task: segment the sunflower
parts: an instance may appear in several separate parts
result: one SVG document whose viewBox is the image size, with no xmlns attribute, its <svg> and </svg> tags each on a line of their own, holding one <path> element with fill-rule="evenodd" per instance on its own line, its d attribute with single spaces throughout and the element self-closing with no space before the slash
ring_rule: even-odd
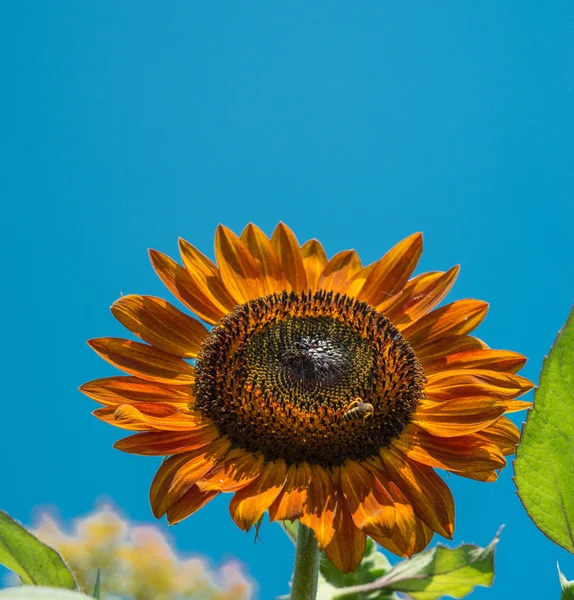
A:
<svg viewBox="0 0 574 600">
<path fill-rule="evenodd" d="M 320 546 L 339 570 L 353 571 L 362 559 L 367 536 L 397 555 L 410 556 L 426 548 L 435 532 L 450 539 L 454 529 L 454 504 L 451 492 L 434 468 L 480 481 L 493 482 L 517 443 L 520 431 L 504 414 L 529 407 L 529 403 L 515 399 L 531 389 L 531 382 L 516 374 L 527 361 L 521 354 L 491 349 L 471 333 L 485 317 L 489 305 L 476 299 L 459 300 L 435 309 L 453 285 L 460 268 L 411 276 L 423 249 L 421 233 L 402 240 L 378 261 L 363 267 L 355 250 L 345 250 L 328 259 L 321 244 L 313 239 L 300 246 L 290 228 L 280 223 L 270 239 L 252 223 L 239 236 L 221 225 L 215 235 L 216 264 L 183 239 L 179 241 L 183 267 L 159 251 L 150 251 L 152 266 L 168 289 L 199 318 L 191 317 L 158 297 L 125 295 L 112 305 L 112 314 L 144 343 L 118 338 L 95 338 L 88 343 L 104 359 L 127 374 L 88 382 L 80 390 L 104 406 L 93 412 L 100 420 L 134 432 L 114 445 L 123 452 L 166 457 L 151 484 L 150 501 L 154 515 L 177 524 L 223 492 L 234 493 L 229 508 L 233 521 L 246 532 L 268 511 L 271 520 L 297 520 L 313 530 Z"/>
</svg>

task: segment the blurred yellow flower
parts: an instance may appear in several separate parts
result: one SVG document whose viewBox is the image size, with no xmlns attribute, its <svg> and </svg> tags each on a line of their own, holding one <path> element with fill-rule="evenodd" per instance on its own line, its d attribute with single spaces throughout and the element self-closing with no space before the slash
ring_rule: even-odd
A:
<svg viewBox="0 0 574 600">
<path fill-rule="evenodd" d="M 84 518 L 75 521 L 72 533 L 68 533 L 47 513 L 40 515 L 39 524 L 32 530 L 37 537 L 60 552 L 74 571 L 80 585 L 87 590 L 92 591 L 98 568 L 101 573 L 101 589 L 102 599 L 129 598 L 135 600 L 247 600 L 253 597 L 253 584 L 242 571 L 240 564 L 234 561 L 224 564 L 216 571 L 212 570 L 207 560 L 199 557 L 180 560 L 169 544 L 164 534 L 155 526 L 132 526 L 108 506 L 103 506 Z"/>
</svg>

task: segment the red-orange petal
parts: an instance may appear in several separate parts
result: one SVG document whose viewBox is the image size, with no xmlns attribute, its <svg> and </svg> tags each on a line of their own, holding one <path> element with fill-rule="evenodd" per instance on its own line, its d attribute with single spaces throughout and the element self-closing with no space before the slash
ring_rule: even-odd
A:
<svg viewBox="0 0 574 600">
<path fill-rule="evenodd" d="M 381 484 L 373 475 L 371 471 L 355 461 L 347 461 L 340 471 L 340 486 L 353 520 L 356 526 L 371 536 L 391 536 L 395 526 L 396 511 L 392 498 Z"/>
<path fill-rule="evenodd" d="M 189 272 L 166 255 L 155 250 L 150 250 L 149 253 L 152 266 L 166 287 L 186 306 L 206 322 L 213 324 L 220 320 L 228 311 L 219 304 L 215 303 L 216 298 L 215 294 L 207 296 L 191 277 Z"/>
<path fill-rule="evenodd" d="M 200 414 L 187 408 L 180 407 L 169 404 L 161 404 L 158 402 L 144 403 L 140 404 L 121 404 L 115 407 L 114 416 L 114 425 L 121 427 L 132 424 L 137 427 L 138 424 L 142 426 L 141 429 L 145 431 L 149 426 L 155 429 L 170 431 L 189 431 L 198 427 L 206 425 Z"/>
<path fill-rule="evenodd" d="M 135 434 L 120 440 L 114 444 L 114 448 L 127 453 L 142 455 L 148 455 L 165 456 L 178 454 L 199 448 L 207 445 L 219 437 L 219 433 L 213 424 L 208 424 L 189 431 L 155 431 Z"/>
<path fill-rule="evenodd" d="M 169 524 L 173 525 L 183 520 L 204 506 L 220 493 L 216 491 L 202 491 L 195 484 L 178 500 L 169 507 L 166 512 L 166 516 Z"/>
<path fill-rule="evenodd" d="M 231 311 L 237 304 L 230 295 L 222 281 L 221 274 L 217 266 L 207 257 L 183 238 L 179 238 L 178 242 L 181 257 L 187 274 L 194 284 L 195 288 L 202 298 L 204 303 L 212 307 L 216 307 L 217 312 L 224 314 Z"/>
<path fill-rule="evenodd" d="M 407 498 L 413 507 L 417 516 L 424 520 L 426 524 L 439 534 L 450 539 L 454 531 L 454 503 L 452 495 L 448 487 L 433 469 L 410 460 L 391 446 L 390 448 L 381 450 L 380 456 L 385 472 Z"/>
<path fill-rule="evenodd" d="M 164 300 L 151 296 L 129 295 L 121 298 L 112 305 L 111 310 L 116 319 L 130 331 L 151 345 L 174 356 L 184 358 L 195 358 L 208 332 L 204 325 L 180 311 Z"/>
<path fill-rule="evenodd" d="M 429 398 L 446 400 L 463 396 L 493 395 L 503 398 L 512 398 L 524 394 L 534 386 L 531 382 L 518 375 L 496 371 L 477 369 L 454 369 L 427 375 L 427 382 L 425 386 L 425 392 Z"/>
<path fill-rule="evenodd" d="M 470 396 L 435 402 L 428 400 L 422 400 L 413 416 L 412 422 L 420 428 L 435 436 L 444 437 L 452 437 L 466 435 L 481 430 L 496 421 L 506 410 L 504 403 L 495 398 L 488 396 Z"/>
<path fill-rule="evenodd" d="M 259 476 L 263 467 L 263 456 L 259 455 L 255 455 L 240 448 L 234 448 L 228 453 L 224 460 L 220 462 L 200 480 L 198 480 L 196 485 L 203 491 L 214 490 L 224 492 L 235 492 L 247 486 Z"/>
<path fill-rule="evenodd" d="M 515 352 L 500 350 L 481 349 L 454 353 L 440 357 L 425 363 L 424 370 L 427 375 L 444 371 L 456 369 L 477 369 L 515 373 L 523 367 L 527 359 L 522 355 Z"/>
<path fill-rule="evenodd" d="M 409 458 L 431 467 L 454 471 L 469 472 L 499 469 L 507 464 L 503 454 L 497 445 L 472 434 L 458 437 L 447 438 L 434 436 L 419 428 L 411 423 L 401 434 L 398 439 L 393 440 L 392 445 Z"/>
<path fill-rule="evenodd" d="M 132 376 L 118 376 L 99 379 L 85 383 L 79 388 L 81 392 L 100 403 L 106 405 L 113 406 L 128 403 L 154 402 L 180 404 L 189 404 L 194 397 L 192 387 L 188 386 L 162 384 L 137 378 Z"/>
<path fill-rule="evenodd" d="M 299 518 L 302 523 L 313 530 L 318 541 L 319 547 L 321 549 L 325 548 L 331 541 L 335 533 L 334 522 L 337 504 L 337 492 L 333 481 L 324 468 L 318 465 L 311 465 L 312 477 L 309 483 L 308 496 L 307 501 L 304 506 L 303 515 Z M 341 496 L 340 501 L 344 501 Z"/>
<path fill-rule="evenodd" d="M 173 356 L 151 346 L 119 338 L 96 338 L 87 342 L 102 358 L 123 371 L 142 378 L 174 385 L 186 385 L 193 384 L 195 380 L 195 371 L 194 367 L 182 359 Z"/>
<path fill-rule="evenodd" d="M 241 234 L 241 240 L 249 251 L 256 262 L 261 272 L 262 278 L 262 284 L 266 294 L 278 293 L 286 289 L 286 284 L 283 272 L 277 255 L 270 241 L 264 233 L 257 227 L 250 222 Z"/>
<path fill-rule="evenodd" d="M 305 243 L 301 248 L 301 254 L 307 278 L 307 286 L 313 290 L 318 290 L 317 283 L 320 275 L 328 261 L 325 251 L 323 247 L 318 240 L 312 239 Z"/>
<path fill-rule="evenodd" d="M 466 299 L 453 302 L 426 315 L 401 332 L 416 352 L 419 346 L 426 345 L 433 341 L 447 336 L 467 334 L 475 328 L 484 318 L 488 310 L 488 303 L 478 300 Z"/>
<path fill-rule="evenodd" d="M 309 485 L 313 475 L 310 466 L 304 462 L 299 464 L 293 464 L 288 468 L 287 475 L 282 491 L 269 508 L 269 515 L 270 521 L 285 520 L 297 520 L 303 513 L 303 507 L 307 501 Z"/>
<path fill-rule="evenodd" d="M 247 532 L 268 509 L 283 489 L 287 473 L 287 468 L 284 460 L 280 459 L 273 462 L 267 463 L 262 470 L 259 477 L 247 486 L 236 492 L 229 506 L 230 513 L 237 526 Z"/>
<path fill-rule="evenodd" d="M 338 253 L 329 260 L 322 271 L 317 284 L 317 289 L 320 289 L 344 293 L 345 285 L 347 281 L 360 271 L 362 267 L 360 259 L 357 253 L 353 250 L 346 250 Z"/>
<path fill-rule="evenodd" d="M 477 350 L 490 349 L 482 340 L 475 337 L 466 335 L 453 335 L 430 341 L 428 344 L 422 343 L 417 346 L 416 353 L 418 359 L 422 366 L 426 368 L 426 365 L 455 353 Z"/>
<path fill-rule="evenodd" d="M 298 293 L 300 293 L 308 288 L 307 278 L 300 247 L 294 234 L 285 224 L 279 223 L 272 235 L 271 241 L 279 259 L 286 280 L 288 284 L 286 289 L 291 289 Z"/>
<path fill-rule="evenodd" d="M 376 263 L 372 271 L 367 278 L 357 298 L 373 306 L 378 305 L 398 292 L 404 287 L 415 268 L 422 252 L 422 237 L 421 233 L 415 233 L 400 242 L 395 246 L 382 258 Z"/>
<path fill-rule="evenodd" d="M 445 273 L 428 273 L 417 276 L 407 283 L 396 299 L 388 301 L 376 309 L 384 313 L 400 331 L 406 328 L 429 312 L 445 297 L 452 287 L 458 275 L 459 267 L 455 266 Z"/>
<path fill-rule="evenodd" d="M 380 545 L 401 557 L 409 557 L 423 550 L 430 542 L 434 533 L 421 519 L 416 516 L 414 509 L 400 489 L 381 472 L 382 466 L 379 460 L 376 468 L 369 464 L 369 468 L 375 477 L 392 498 L 396 512 L 395 519 L 395 526 L 391 536 L 372 535 L 373 539 Z"/>
<path fill-rule="evenodd" d="M 359 565 L 364 554 L 366 543 L 366 534 L 356 527 L 349 511 L 343 498 L 337 501 L 337 509 L 335 513 L 333 525 L 334 530 L 334 534 L 331 541 L 325 546 L 325 551 L 329 560 L 333 563 L 335 567 L 344 573 L 348 573 L 354 571 Z"/>
<path fill-rule="evenodd" d="M 154 430 L 183 431 L 195 429 L 202 424 L 201 416 L 194 412 L 178 406 L 158 403 L 135 403 L 104 407 L 93 411 L 94 415 L 101 420 L 120 428 L 129 430 L 142 431 Z"/>
<path fill-rule="evenodd" d="M 263 275 L 259 266 L 243 242 L 231 230 L 219 224 L 216 232 L 215 243 L 215 253 L 222 279 L 230 295 L 235 299 L 238 304 L 242 304 L 258 297 L 266 295 Z"/>
<path fill-rule="evenodd" d="M 226 438 L 220 438 L 207 446 L 188 452 L 173 456 L 162 463 L 155 476 L 150 489 L 150 502 L 154 516 L 159 518 L 194 485 L 197 481 L 205 476 L 218 462 L 222 460 L 229 450 L 231 444 Z"/>
</svg>

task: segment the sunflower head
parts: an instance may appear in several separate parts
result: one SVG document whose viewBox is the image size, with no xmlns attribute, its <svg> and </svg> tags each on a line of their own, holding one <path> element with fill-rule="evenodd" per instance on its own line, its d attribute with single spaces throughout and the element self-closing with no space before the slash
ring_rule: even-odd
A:
<svg viewBox="0 0 574 600">
<path fill-rule="evenodd" d="M 234 492 L 230 505 L 231 517 L 246 531 L 268 510 L 271 520 L 298 519 L 312 529 L 333 563 L 344 572 L 352 570 L 360 563 L 367 535 L 394 553 L 407 557 L 427 546 L 434 532 L 450 538 L 454 525 L 454 505 L 449 489 L 433 469 L 439 468 L 482 481 L 493 481 L 517 442 L 518 430 L 504 414 L 529 406 L 517 398 L 533 386 L 517 374 L 526 358 L 513 352 L 493 350 L 470 333 L 484 317 L 488 305 L 476 300 L 459 300 L 435 310 L 456 279 L 458 268 L 411 277 L 423 249 L 420 233 L 406 238 L 373 264 L 363 266 L 354 250 L 343 251 L 329 259 L 316 239 L 300 246 L 291 231 L 281 223 L 270 238 L 250 224 L 239 237 L 220 225 L 216 233 L 215 264 L 186 241 L 179 241 L 183 266 L 157 251 L 151 251 L 152 264 L 165 285 L 197 318 L 158 298 L 132 295 L 121 298 L 111 307 L 115 317 L 145 343 L 104 337 L 89 342 L 99 355 L 128 374 L 85 383 L 81 390 L 105 406 L 94 412 L 100 419 L 136 433 L 115 444 L 121 451 L 167 457 L 152 482 L 150 497 L 153 513 L 174 523 L 184 519 L 222 492 Z"/>
<path fill-rule="evenodd" d="M 194 406 L 236 445 L 250 452 L 262 453 L 267 461 L 282 459 L 289 465 L 306 462 L 327 467 L 344 464 L 347 459 L 363 460 L 376 454 L 404 429 L 423 394 L 423 372 L 412 349 L 388 319 L 365 303 L 338 293 L 322 291 L 297 293 L 284 291 L 250 301 L 236 308 L 215 325 L 202 347 L 196 365 L 195 399 Z M 361 405 L 369 405 L 370 411 L 361 413 Z"/>
</svg>

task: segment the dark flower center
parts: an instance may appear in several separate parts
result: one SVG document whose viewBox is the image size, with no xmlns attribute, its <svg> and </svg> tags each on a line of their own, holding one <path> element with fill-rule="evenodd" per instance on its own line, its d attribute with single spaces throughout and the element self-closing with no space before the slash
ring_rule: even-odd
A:
<svg viewBox="0 0 574 600">
<path fill-rule="evenodd" d="M 214 327 L 202 347 L 197 362 L 195 407 L 214 422 L 222 435 L 226 435 L 238 446 L 252 452 L 261 452 L 269 460 L 283 458 L 289 464 L 304 461 L 325 466 L 341 464 L 347 459 L 361 460 L 375 455 L 404 429 L 423 394 L 423 372 L 412 349 L 388 319 L 365 303 L 330 292 L 319 291 L 313 294 L 282 293 L 256 299 L 236 308 Z"/>
</svg>

